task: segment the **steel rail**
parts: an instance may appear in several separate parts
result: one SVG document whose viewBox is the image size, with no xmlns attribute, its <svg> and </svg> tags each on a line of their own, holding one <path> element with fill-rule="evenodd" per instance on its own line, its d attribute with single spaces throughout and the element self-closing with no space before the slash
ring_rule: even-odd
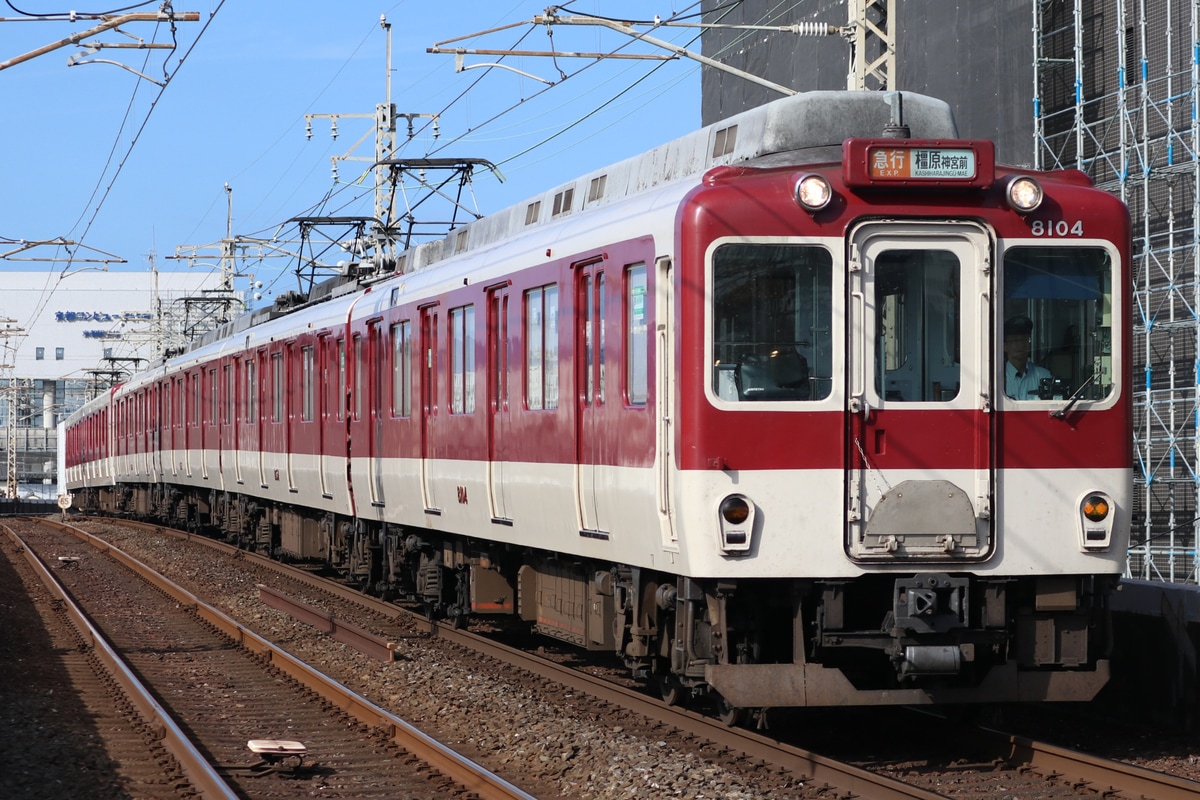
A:
<svg viewBox="0 0 1200 800">
<path fill-rule="evenodd" d="M 820 781 L 873 800 L 943 800 L 944 796 L 918 787 L 786 744 L 744 729 L 730 728 L 715 720 L 690 710 L 668 706 L 641 693 L 608 683 L 470 632 L 441 625 L 423 616 L 336 583 L 209 538 L 178 531 L 155 524 L 122 520 L 120 524 L 195 541 L 274 570 L 322 591 L 394 619 L 406 618 L 426 626 L 430 634 L 482 653 L 508 664 L 568 685 L 572 685 L 615 705 L 701 737 L 720 747 L 763 761 L 814 781 Z"/>
<path fill-rule="evenodd" d="M 214 540 L 154 524 L 120 520 L 121 524 L 196 541 L 286 574 L 293 579 L 393 619 L 408 618 L 428 627 L 429 634 L 474 649 L 504 662 L 566 684 L 578 685 L 591 694 L 634 712 L 700 735 L 717 745 L 876 800 L 908 798 L 931 800 L 944 796 L 830 759 L 747 730 L 729 728 L 717 721 L 688 710 L 668 706 L 645 695 L 541 659 L 469 631 L 457 630 L 348 587 Z M 986 728 L 981 733 L 991 737 L 1008 762 L 1026 764 L 1046 777 L 1066 777 L 1103 793 L 1108 788 L 1156 800 L 1189 800 L 1200 796 L 1200 783 L 1121 762 L 1096 757 Z M 386 641 L 363 631 L 364 653 L 390 647 Z M 271 589 L 281 605 L 305 605 Z"/>
<path fill-rule="evenodd" d="M 163 745 L 173 756 L 195 790 L 206 800 L 236 800 L 240 797 L 218 773 L 164 708 L 154 698 L 125 662 L 72 599 L 65 588 L 37 556 L 10 527 L 0 524 L 5 533 L 22 551 L 26 560 L 38 575 L 49 591 L 62 605 L 70 621 L 91 648 L 95 655 L 113 677 L 140 714 L 159 735 Z"/>
<path fill-rule="evenodd" d="M 1067 776 L 1103 796 L 1116 792 L 1126 795 L 1157 800 L 1194 800 L 1200 796 L 1200 783 L 1130 764 L 1100 758 L 993 730 L 983 729 L 985 733 L 1006 741 L 1010 748 L 1010 760 L 1028 764 L 1032 769 L 1043 775 Z"/>
<path fill-rule="evenodd" d="M 533 796 L 391 713 L 311 667 L 198 598 L 115 546 L 75 526 L 44 518 L 28 518 L 34 521 L 68 531 L 129 568 L 249 652 L 259 655 L 286 675 L 316 693 L 351 717 L 386 734 L 395 744 L 484 800 L 537 800 Z M 165 533 L 171 531 L 155 526 L 150 526 Z"/>
</svg>

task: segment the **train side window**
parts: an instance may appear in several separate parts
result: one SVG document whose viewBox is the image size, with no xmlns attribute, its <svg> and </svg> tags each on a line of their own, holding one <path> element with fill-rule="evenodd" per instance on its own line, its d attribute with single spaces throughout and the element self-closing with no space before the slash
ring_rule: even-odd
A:
<svg viewBox="0 0 1200 800">
<path fill-rule="evenodd" d="M 392 417 L 411 417 L 411 377 L 412 373 L 411 352 L 411 321 L 405 321 L 393 325 L 391 330 L 392 348 Z"/>
<path fill-rule="evenodd" d="M 352 394 L 353 404 L 353 418 L 357 420 L 362 418 L 362 395 L 365 383 L 363 341 L 360 334 L 353 335 L 354 370 Z"/>
<path fill-rule="evenodd" d="M 228 364 L 223 367 L 223 393 L 222 424 L 231 424 L 234 420 L 234 396 L 236 388 L 236 382 L 233 377 L 233 364 Z"/>
<path fill-rule="evenodd" d="M 1002 331 L 997 333 L 997 340 L 1002 341 L 1003 383 L 1005 396 L 1018 401 L 1063 400 L 1074 397 L 1083 400 L 1103 400 L 1112 394 L 1120 367 L 1115 362 L 1113 323 L 1113 262 L 1106 249 L 1065 243 L 1061 246 L 1011 247 L 1004 254 Z"/>
<path fill-rule="evenodd" d="M 338 338 L 336 345 L 336 353 L 338 374 L 337 379 L 337 417 L 339 421 L 345 419 L 346 409 L 347 374 L 346 347 L 344 338 Z"/>
<path fill-rule="evenodd" d="M 643 405 L 647 402 L 648 390 L 648 341 L 646 303 L 647 282 L 645 264 L 627 267 L 625 281 L 625 377 L 627 402 L 633 405 Z"/>
<path fill-rule="evenodd" d="M 210 401 L 207 408 L 207 422 L 215 425 L 218 421 L 218 407 L 220 396 L 218 393 L 218 381 L 216 368 L 213 368 L 208 371 L 208 388 Z"/>
<path fill-rule="evenodd" d="M 716 397 L 728 402 L 801 401 L 822 400 L 832 392 L 832 256 L 825 248 L 814 245 L 759 243 L 732 243 L 718 246 L 712 255 L 712 357 L 711 390 Z"/>
<path fill-rule="evenodd" d="M 311 344 L 301 347 L 302 397 L 301 417 L 303 422 L 310 422 L 314 420 L 315 390 L 316 385 L 314 375 L 315 365 L 314 348 Z"/>
<path fill-rule="evenodd" d="M 526 407 L 531 410 L 552 410 L 558 408 L 558 286 L 551 284 L 525 292 L 526 392 Z"/>
<path fill-rule="evenodd" d="M 246 409 L 245 420 L 246 424 L 256 424 L 258 419 L 257 408 L 257 382 L 255 364 L 254 359 L 246 359 L 244 363 L 245 385 L 245 405 Z"/>
<path fill-rule="evenodd" d="M 284 418 L 284 397 L 285 387 L 284 383 L 283 352 L 271 353 L 271 365 L 272 407 L 272 422 L 282 422 Z"/>
<path fill-rule="evenodd" d="M 451 413 L 462 414 L 475 412 L 475 340 L 474 309 L 472 305 L 449 310 L 451 345 L 451 364 L 452 368 L 451 383 Z"/>
</svg>

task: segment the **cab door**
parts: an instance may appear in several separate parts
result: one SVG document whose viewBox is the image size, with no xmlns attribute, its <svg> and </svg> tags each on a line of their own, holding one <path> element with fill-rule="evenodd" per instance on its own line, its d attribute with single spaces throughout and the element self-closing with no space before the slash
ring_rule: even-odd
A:
<svg viewBox="0 0 1200 800">
<path fill-rule="evenodd" d="M 850 240 L 848 296 L 847 451 L 850 458 L 846 484 L 847 552 L 855 560 L 976 560 L 986 557 L 994 546 L 991 522 L 992 468 L 991 260 L 992 240 L 986 229 L 971 223 L 879 223 L 865 223 L 854 230 Z"/>
<path fill-rule="evenodd" d="M 509 306 L 509 281 L 487 288 L 487 388 L 487 444 L 489 500 L 492 520 L 504 523 L 511 521 L 507 505 L 504 468 L 506 459 L 509 434 L 510 412 L 508 392 L 509 348 L 508 322 Z"/>
<path fill-rule="evenodd" d="M 580 530 L 607 539 L 607 521 L 602 518 L 597 500 L 599 467 L 605 463 L 604 421 L 607 413 L 605 383 L 605 275 L 600 257 L 574 265 L 576 280 L 575 380 L 576 390 L 576 461 L 577 498 Z"/>
<path fill-rule="evenodd" d="M 439 399 L 437 382 L 438 372 L 438 309 L 435 304 L 420 308 L 421 318 L 420 340 L 421 378 L 420 392 L 422 411 L 420 451 L 421 457 L 421 477 L 424 506 L 427 512 L 441 514 L 441 509 L 436 492 L 436 483 L 431 474 L 432 460 L 438 455 L 435 441 Z"/>
</svg>

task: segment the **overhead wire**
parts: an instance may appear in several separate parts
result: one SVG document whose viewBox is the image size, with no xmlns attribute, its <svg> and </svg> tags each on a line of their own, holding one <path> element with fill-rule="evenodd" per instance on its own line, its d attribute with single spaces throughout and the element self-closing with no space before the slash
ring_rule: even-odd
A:
<svg viewBox="0 0 1200 800">
<path fill-rule="evenodd" d="M 543 94 L 555 86 L 546 86 L 546 87 L 498 112 L 480 124 L 469 129 L 462 134 L 444 143 L 440 146 L 428 152 L 427 155 L 432 155 L 446 149 L 448 147 L 461 141 L 466 137 L 514 110 L 525 103 Z M 579 69 L 572 73 L 565 75 L 562 81 L 554 85 L 559 85 L 566 80 L 581 74 L 601 63 L 597 60 L 588 63 Z M 635 43 L 636 39 L 630 39 L 612 50 L 610 54 L 616 54 L 629 47 Z M 447 104 L 447 109 L 454 104 L 463 95 L 460 95 Z M 564 130 L 568 130 L 577 124 L 582 120 L 577 120 L 572 123 Z M 512 156 L 500 163 L 507 163 L 513 160 Z M 555 137 L 549 137 L 546 141 L 550 140 Z M 474 84 L 467 89 L 473 88 Z M 522 40 L 526 37 L 522 36 Z M 443 113 L 447 110 L 443 109 Z"/>
<path fill-rule="evenodd" d="M 70 18 L 74 16 L 79 17 L 108 16 L 125 12 L 137 8 L 155 4 L 157 0 L 150 0 L 111 10 L 95 12 L 88 12 L 76 10 L 49 13 L 45 12 L 36 13 L 24 11 L 18 8 L 9 0 L 5 0 L 7 6 L 18 14 L 28 17 L 41 19 L 48 18 Z"/>
<path fill-rule="evenodd" d="M 182 67 L 224 5 L 225 0 L 219 0 L 217 6 L 211 13 L 192 43 L 180 58 L 175 70 L 160 87 L 138 129 L 132 139 L 95 208 L 82 233 L 77 240 L 77 247 L 82 245 L 104 205 L 124 167 L 146 128 L 153 113 L 174 76 Z M 74 263 L 74 255 L 68 247 L 66 265 L 59 274 L 53 286 L 43 290 L 42 298 L 27 326 L 32 327 L 41 316 L 57 286 L 65 279 Z M 111 154 L 98 182 L 101 184 L 111 164 Z M 71 230 L 79 226 L 78 220 Z"/>
</svg>

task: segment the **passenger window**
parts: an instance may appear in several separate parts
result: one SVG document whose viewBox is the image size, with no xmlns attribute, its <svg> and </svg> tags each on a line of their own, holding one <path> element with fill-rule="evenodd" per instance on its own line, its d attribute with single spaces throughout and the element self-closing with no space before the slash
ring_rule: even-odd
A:
<svg viewBox="0 0 1200 800">
<path fill-rule="evenodd" d="M 647 288 L 646 269 L 644 265 L 636 265 L 626 269 L 625 308 L 626 322 L 625 343 L 626 373 L 625 377 L 627 400 L 631 405 L 643 405 L 647 402 L 648 390 L 648 349 L 649 343 L 647 327 Z"/>
</svg>

